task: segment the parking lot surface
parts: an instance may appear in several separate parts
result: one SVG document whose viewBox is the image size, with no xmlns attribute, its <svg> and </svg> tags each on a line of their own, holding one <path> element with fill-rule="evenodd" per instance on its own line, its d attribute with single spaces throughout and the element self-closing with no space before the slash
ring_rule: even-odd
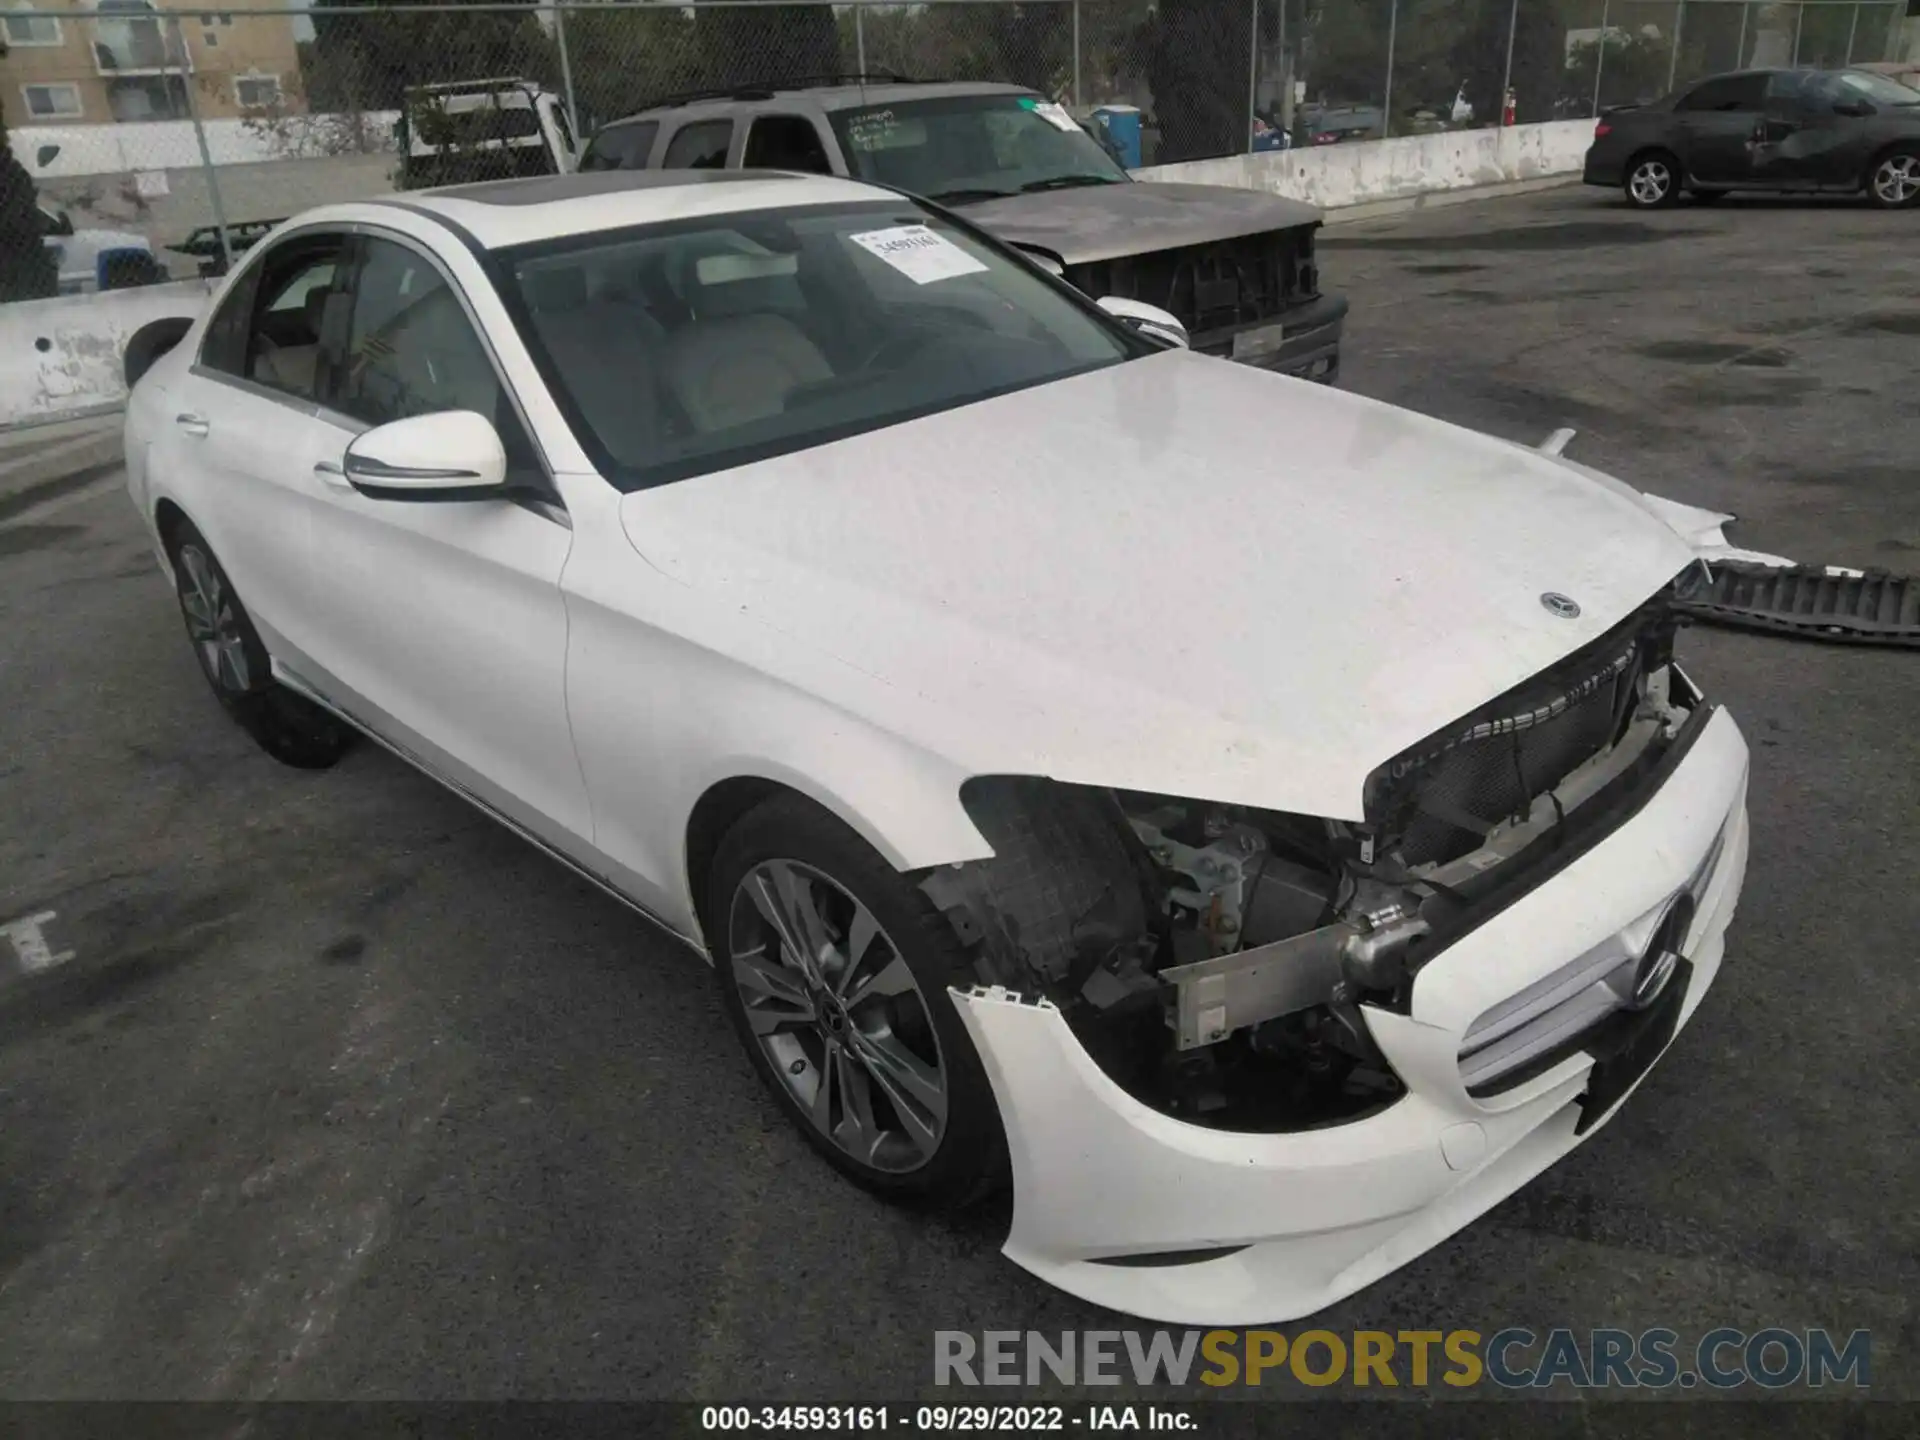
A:
<svg viewBox="0 0 1920 1440">
<path fill-rule="evenodd" d="M 1005 1208 L 951 1221 L 895 1213 L 839 1180 L 772 1108 L 723 1022 L 705 968 L 617 905 L 371 745 L 328 774 L 280 769 L 224 719 L 193 665 L 173 606 L 122 493 L 76 499 L 0 526 L 0 923 L 46 915 L 32 974 L 0 944 L 0 1395 L 12 1397 L 632 1397 L 878 1399 L 929 1393 L 936 1329 L 1075 1329 L 1128 1324 L 1048 1289 L 998 1256 Z M 1689 669 L 1737 715 L 1753 746 L 1751 871 L 1720 983 L 1665 1061 L 1605 1132 L 1463 1233 L 1319 1319 L 1330 1328 L 1872 1329 L 1874 1393 L 1919 1398 L 1920 1213 L 1917 1209 L 1914 823 L 1920 809 L 1920 657 L 1697 630 L 1682 639 Z M 1577 426 L 1571 455 L 1656 493 L 1737 513 L 1736 542 L 1810 561 L 1920 568 L 1914 376 L 1920 341 L 1920 234 L 1914 218 L 1845 205 L 1741 204 L 1630 214 L 1611 196 L 1574 188 L 1338 226 L 1323 233 L 1326 281 L 1353 299 L 1344 381 L 1350 388 L 1518 440 Z"/>
</svg>

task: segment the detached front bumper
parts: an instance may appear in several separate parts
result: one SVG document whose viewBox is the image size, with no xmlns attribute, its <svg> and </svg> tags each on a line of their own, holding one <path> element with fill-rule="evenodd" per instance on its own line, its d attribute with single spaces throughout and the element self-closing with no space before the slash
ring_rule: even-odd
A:
<svg viewBox="0 0 1920 1440">
<path fill-rule="evenodd" d="M 1716 976 L 1747 864 L 1747 747 L 1730 716 L 1713 712 L 1658 791 L 1611 835 L 1435 957 L 1419 974 L 1407 1015 L 1366 1007 L 1368 1025 L 1408 1092 L 1384 1111 L 1351 1123 L 1299 1134 L 1236 1134 L 1193 1126 L 1146 1107 L 1115 1086 L 1088 1056 L 1055 1008 L 997 991 L 953 992 L 996 1091 L 1010 1146 L 1016 1202 L 1005 1254 L 1026 1269 L 1081 1298 L 1162 1323 L 1235 1326 L 1307 1316 L 1386 1275 L 1468 1223 L 1553 1163 L 1610 1117 L 1694 1011 Z M 1494 1094 L 1468 1094 L 1462 1053 L 1475 1022 L 1551 987 L 1584 957 L 1643 939 L 1681 892 L 1695 899 L 1677 986 L 1645 1013 L 1661 1024 L 1602 1067 L 1588 1049 L 1570 1048 Z"/>
<path fill-rule="evenodd" d="M 1343 296 L 1324 295 L 1286 310 L 1272 319 L 1196 333 L 1190 337 L 1192 350 L 1331 385 L 1338 379 L 1341 338 L 1349 304 Z"/>
</svg>

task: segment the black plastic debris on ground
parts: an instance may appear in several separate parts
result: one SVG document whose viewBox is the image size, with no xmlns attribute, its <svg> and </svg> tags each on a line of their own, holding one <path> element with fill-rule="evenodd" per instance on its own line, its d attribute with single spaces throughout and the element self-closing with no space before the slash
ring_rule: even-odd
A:
<svg viewBox="0 0 1920 1440">
<path fill-rule="evenodd" d="M 1828 642 L 1920 648 L 1920 579 L 1873 570 L 1857 575 L 1834 575 L 1824 566 L 1782 567 L 1731 561 L 1710 564 L 1711 583 L 1703 577 L 1677 601 L 1681 611 L 1703 622 L 1798 635 Z"/>
</svg>

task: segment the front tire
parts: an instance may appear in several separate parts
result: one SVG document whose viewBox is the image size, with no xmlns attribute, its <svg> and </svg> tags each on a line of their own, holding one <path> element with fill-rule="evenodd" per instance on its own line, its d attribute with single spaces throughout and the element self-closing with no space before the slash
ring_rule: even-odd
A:
<svg viewBox="0 0 1920 1440">
<path fill-rule="evenodd" d="M 921 892 L 842 822 L 803 797 L 788 795 L 769 800 L 738 821 L 722 840 L 708 874 L 703 919 L 724 1007 L 759 1077 L 812 1146 L 856 1183 L 896 1203 L 939 1209 L 961 1209 L 1006 1183 L 1006 1143 L 990 1083 L 947 989 L 973 985 L 975 973 L 950 924 Z"/>
<path fill-rule="evenodd" d="M 269 655 L 229 578 L 198 529 L 183 521 L 168 538 L 167 550 L 174 571 L 177 597 L 188 637 L 206 680 L 224 709 L 269 756 L 298 769 L 325 769 L 336 763 L 351 745 L 355 733 L 332 715 L 273 680 Z"/>
<path fill-rule="evenodd" d="M 1879 208 L 1888 209 L 1910 208 L 1920 202 L 1920 146 L 1901 146 L 1881 156 L 1875 161 L 1868 178 L 1867 193 L 1870 202 Z"/>
<path fill-rule="evenodd" d="M 1629 164 L 1623 188 L 1627 201 L 1636 208 L 1645 209 L 1663 208 L 1672 205 L 1679 194 L 1681 182 L 1680 168 L 1676 158 L 1665 152 L 1653 151 L 1635 157 Z"/>
</svg>

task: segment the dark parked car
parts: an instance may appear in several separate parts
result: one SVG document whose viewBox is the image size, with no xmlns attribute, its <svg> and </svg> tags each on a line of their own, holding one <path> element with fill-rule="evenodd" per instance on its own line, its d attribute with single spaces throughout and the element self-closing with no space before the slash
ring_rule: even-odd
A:
<svg viewBox="0 0 1920 1440">
<path fill-rule="evenodd" d="M 1862 70 L 1756 70 L 1716 76 L 1655 102 L 1612 110 L 1601 116 L 1584 165 L 1587 184 L 1622 187 L 1630 203 L 1647 209 L 1672 203 L 1683 189 L 1706 201 L 1736 190 L 1865 193 L 1872 203 L 1887 208 L 1911 206 L 1920 198 L 1920 93 L 1886 76 Z"/>
<path fill-rule="evenodd" d="M 1167 310 L 1185 326 L 1194 349 L 1308 379 L 1334 383 L 1347 301 L 1321 292 L 1313 245 L 1323 216 L 1311 205 L 1250 189 L 1136 181 L 1057 104 L 1024 87 L 985 83 L 930 83 L 871 77 L 832 77 L 672 98 L 599 129 L 580 160 L 581 170 L 644 168 L 740 168 L 814 172 L 855 178 L 915 194 L 948 208 L 1094 298 L 1126 298 Z"/>
</svg>

